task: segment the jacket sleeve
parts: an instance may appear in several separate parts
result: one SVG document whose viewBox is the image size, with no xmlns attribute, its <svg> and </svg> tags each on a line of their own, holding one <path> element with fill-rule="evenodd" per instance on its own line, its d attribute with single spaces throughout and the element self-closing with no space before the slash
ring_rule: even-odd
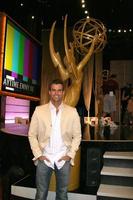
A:
<svg viewBox="0 0 133 200">
<path fill-rule="evenodd" d="M 73 161 L 77 150 L 78 150 L 81 140 L 81 127 L 80 118 L 77 111 L 76 112 L 76 108 L 73 114 L 73 118 L 72 125 L 73 123 L 72 128 L 72 140 L 71 147 L 68 153 L 66 154 L 72 158 L 72 166 L 74 163 Z"/>
<path fill-rule="evenodd" d="M 40 155 L 41 157 L 42 153 L 41 149 L 39 145 L 38 138 L 38 134 L 39 124 L 38 117 L 37 108 L 36 108 L 32 116 L 30 124 L 28 133 L 28 137 L 32 152 L 35 158 L 32 160 L 36 160 Z"/>
</svg>

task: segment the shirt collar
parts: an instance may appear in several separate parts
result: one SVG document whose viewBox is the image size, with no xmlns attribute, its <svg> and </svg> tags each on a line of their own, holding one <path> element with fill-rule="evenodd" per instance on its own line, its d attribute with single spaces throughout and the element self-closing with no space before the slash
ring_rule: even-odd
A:
<svg viewBox="0 0 133 200">
<path fill-rule="evenodd" d="M 52 110 L 57 108 L 52 104 L 52 103 L 50 100 L 50 109 Z M 61 103 L 58 108 L 59 110 L 63 108 L 63 103 Z"/>
</svg>

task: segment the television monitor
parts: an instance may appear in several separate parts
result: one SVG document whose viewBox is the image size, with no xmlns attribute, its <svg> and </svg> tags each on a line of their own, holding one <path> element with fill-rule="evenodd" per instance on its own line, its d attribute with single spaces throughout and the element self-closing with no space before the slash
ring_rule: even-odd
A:
<svg viewBox="0 0 133 200">
<path fill-rule="evenodd" d="M 21 98 L 29 99 L 34 100 L 39 100 L 40 98 L 41 73 L 42 55 L 42 47 L 41 43 L 37 40 L 23 28 L 8 16 L 5 14 L 1 13 L 0 18 L 0 39 L 2 39 L 0 46 L 1 55 L 0 60 L 1 58 L 0 65 L 1 72 L 0 75 L 1 75 L 0 80 L 1 78 L 0 85 L 0 93 L 3 95 L 13 96 Z"/>
</svg>

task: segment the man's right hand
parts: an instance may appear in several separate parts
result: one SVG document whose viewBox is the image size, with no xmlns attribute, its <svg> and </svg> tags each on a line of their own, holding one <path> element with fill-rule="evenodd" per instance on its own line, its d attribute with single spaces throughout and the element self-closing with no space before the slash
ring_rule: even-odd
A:
<svg viewBox="0 0 133 200">
<path fill-rule="evenodd" d="M 44 160 L 46 160 L 48 162 L 50 162 L 50 160 L 45 156 L 41 156 L 37 158 L 41 161 Z"/>
</svg>

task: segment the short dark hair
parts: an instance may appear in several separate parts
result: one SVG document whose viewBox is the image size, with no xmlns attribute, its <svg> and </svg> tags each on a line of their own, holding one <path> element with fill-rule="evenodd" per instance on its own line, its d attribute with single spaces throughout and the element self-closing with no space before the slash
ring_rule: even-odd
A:
<svg viewBox="0 0 133 200">
<path fill-rule="evenodd" d="M 62 80 L 60 79 L 55 79 L 51 81 L 49 85 L 49 90 L 51 90 L 51 85 L 56 84 L 61 84 L 64 91 L 64 84 Z"/>
</svg>

